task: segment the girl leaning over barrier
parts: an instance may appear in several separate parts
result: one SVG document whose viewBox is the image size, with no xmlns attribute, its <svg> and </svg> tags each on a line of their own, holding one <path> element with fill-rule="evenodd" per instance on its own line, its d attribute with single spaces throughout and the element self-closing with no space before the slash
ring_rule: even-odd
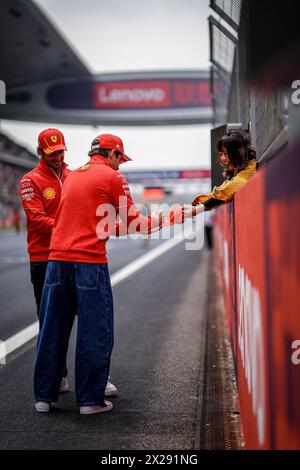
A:
<svg viewBox="0 0 300 470">
<path fill-rule="evenodd" d="M 251 145 L 250 137 L 248 132 L 241 130 L 232 130 L 217 141 L 218 161 L 224 168 L 223 176 L 226 177 L 224 181 L 219 187 L 214 187 L 211 193 L 205 195 L 201 194 L 194 199 L 191 205 L 185 205 L 183 211 L 185 219 L 196 215 L 204 211 L 211 210 L 223 204 L 231 201 L 235 193 L 244 186 L 245 183 L 255 174 L 257 166 L 256 161 L 256 153 L 254 149 Z"/>
</svg>

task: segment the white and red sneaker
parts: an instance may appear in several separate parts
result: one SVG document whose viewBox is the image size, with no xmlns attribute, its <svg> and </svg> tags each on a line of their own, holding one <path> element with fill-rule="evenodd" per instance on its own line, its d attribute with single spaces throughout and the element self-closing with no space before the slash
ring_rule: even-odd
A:
<svg viewBox="0 0 300 470">
<path fill-rule="evenodd" d="M 110 379 L 110 376 L 109 378 L 106 386 L 105 393 L 105 397 L 116 397 L 120 394 L 119 393 L 117 389 L 114 384 L 111 383 L 109 379 Z"/>
<path fill-rule="evenodd" d="M 103 404 L 87 406 L 80 406 L 80 414 L 88 415 L 89 414 L 93 414 L 110 411 L 113 407 L 113 405 L 110 401 L 106 401 L 106 399 Z"/>
</svg>

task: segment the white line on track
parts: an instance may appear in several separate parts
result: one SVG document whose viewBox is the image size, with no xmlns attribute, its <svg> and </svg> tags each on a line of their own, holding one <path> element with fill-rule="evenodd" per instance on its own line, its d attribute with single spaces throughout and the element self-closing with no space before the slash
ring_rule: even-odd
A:
<svg viewBox="0 0 300 470">
<path fill-rule="evenodd" d="M 185 226 L 184 230 L 180 234 L 161 244 L 147 253 L 141 256 L 118 271 L 111 276 L 111 285 L 114 287 L 148 264 L 180 243 L 185 239 L 187 239 L 193 235 L 199 229 L 192 225 L 189 227 Z M 39 322 L 37 321 L 30 325 L 4 341 L 0 342 L 0 365 L 7 355 L 16 350 L 38 335 L 39 327 Z"/>
<path fill-rule="evenodd" d="M 0 258 L 0 262 L 1 261 L 4 263 L 9 263 L 7 264 L 14 263 L 27 263 L 28 261 L 28 257 L 22 256 L 18 256 L 20 257 L 6 257 Z"/>
</svg>

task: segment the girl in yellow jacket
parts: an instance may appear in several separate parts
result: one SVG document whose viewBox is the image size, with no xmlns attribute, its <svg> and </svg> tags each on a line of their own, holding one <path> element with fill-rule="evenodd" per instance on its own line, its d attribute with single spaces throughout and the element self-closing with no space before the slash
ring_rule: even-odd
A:
<svg viewBox="0 0 300 470">
<path fill-rule="evenodd" d="M 244 186 L 244 185 L 256 171 L 256 151 L 251 147 L 250 136 L 246 131 L 238 130 L 231 130 L 217 142 L 218 158 L 219 163 L 225 168 L 224 172 L 225 180 L 219 187 L 214 187 L 211 193 L 204 195 L 199 195 L 193 200 L 192 205 L 185 205 L 183 210 L 185 218 L 194 216 L 204 211 L 213 209 L 223 204 L 231 201 L 235 193 Z"/>
</svg>

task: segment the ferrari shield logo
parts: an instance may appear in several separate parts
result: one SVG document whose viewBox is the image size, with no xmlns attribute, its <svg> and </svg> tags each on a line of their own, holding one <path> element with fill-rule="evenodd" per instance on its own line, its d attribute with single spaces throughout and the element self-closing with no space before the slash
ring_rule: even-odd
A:
<svg viewBox="0 0 300 470">
<path fill-rule="evenodd" d="M 57 141 L 57 136 L 56 135 L 52 135 L 51 137 L 51 141 L 54 143 L 58 142 Z"/>
</svg>

